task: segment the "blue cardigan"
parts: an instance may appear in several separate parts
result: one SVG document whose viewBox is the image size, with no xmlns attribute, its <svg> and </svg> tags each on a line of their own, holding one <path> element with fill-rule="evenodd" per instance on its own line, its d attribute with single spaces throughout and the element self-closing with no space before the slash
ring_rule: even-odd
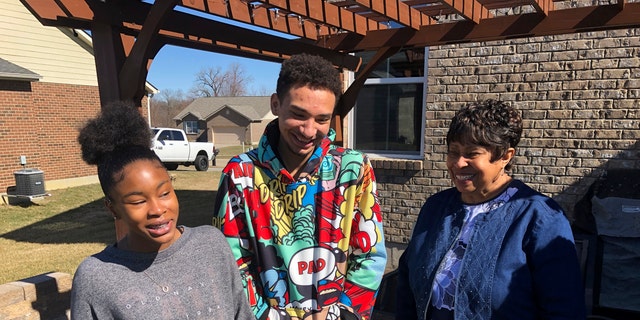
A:
<svg viewBox="0 0 640 320">
<path fill-rule="evenodd" d="M 506 204 L 477 218 L 473 234 L 464 256 L 455 299 L 455 319 L 586 319 L 585 295 L 571 228 L 559 205 L 550 198 L 535 191 L 519 180 L 513 180 L 509 186 L 519 189 Z M 400 259 L 396 306 L 396 320 L 424 319 L 430 302 L 433 279 L 441 261 L 455 240 L 461 228 L 465 215 L 459 192 L 454 187 L 429 197 L 420 212 L 410 243 Z"/>
</svg>

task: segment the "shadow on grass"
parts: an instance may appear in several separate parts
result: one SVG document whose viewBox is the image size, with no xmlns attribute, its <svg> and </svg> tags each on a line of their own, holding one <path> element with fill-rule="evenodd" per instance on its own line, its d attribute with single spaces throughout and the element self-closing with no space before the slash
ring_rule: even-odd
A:
<svg viewBox="0 0 640 320">
<path fill-rule="evenodd" d="M 102 200 L 97 200 L 19 229 L 0 235 L 3 238 L 17 241 L 46 244 L 92 243 L 101 242 L 106 245 L 112 243 L 115 239 L 115 232 L 113 219 L 105 207 Z M 178 220 L 178 224 L 192 227 L 211 223 L 211 219 L 214 213 L 216 191 L 188 190 L 176 190 L 180 205 L 180 216 Z"/>
</svg>

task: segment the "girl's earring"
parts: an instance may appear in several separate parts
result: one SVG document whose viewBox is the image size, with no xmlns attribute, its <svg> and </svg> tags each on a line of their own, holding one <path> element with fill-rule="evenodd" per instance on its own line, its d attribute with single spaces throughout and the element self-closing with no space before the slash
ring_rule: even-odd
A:
<svg viewBox="0 0 640 320">
<path fill-rule="evenodd" d="M 110 199 L 106 198 L 105 197 L 104 203 L 105 201 L 105 205 L 109 210 L 111 214 L 113 219 L 116 220 L 118 219 L 118 217 L 114 211 L 112 209 L 112 203 Z"/>
</svg>

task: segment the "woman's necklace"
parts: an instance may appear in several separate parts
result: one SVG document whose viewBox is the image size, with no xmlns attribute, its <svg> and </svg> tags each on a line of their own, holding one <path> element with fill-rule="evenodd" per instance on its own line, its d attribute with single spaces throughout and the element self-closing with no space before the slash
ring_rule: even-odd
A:
<svg viewBox="0 0 640 320">
<path fill-rule="evenodd" d="M 155 284 L 159 287 L 160 287 L 163 292 L 168 293 L 169 291 L 169 286 L 165 285 L 162 285 L 159 283 L 144 270 L 141 272 Z M 127 236 L 120 241 L 118 241 L 116 246 L 120 249 L 122 250 L 126 250 L 129 248 Z M 180 237 L 180 236 L 184 231 L 183 225 L 176 228 L 178 229 L 179 233 L 176 239 Z"/>
<path fill-rule="evenodd" d="M 144 270 L 143 269 L 143 274 L 147 277 L 155 284 L 159 287 L 160 287 L 163 292 L 168 293 L 169 291 L 169 287 L 165 285 L 161 285 L 153 278 Z"/>
<path fill-rule="evenodd" d="M 162 289 L 162 291 L 166 293 L 169 291 L 169 288 L 170 287 L 161 285 L 144 270 L 141 272 L 155 284 Z M 117 243 L 116 247 L 117 247 L 121 250 L 127 250 L 128 246 L 126 239 L 126 238 Z"/>
</svg>

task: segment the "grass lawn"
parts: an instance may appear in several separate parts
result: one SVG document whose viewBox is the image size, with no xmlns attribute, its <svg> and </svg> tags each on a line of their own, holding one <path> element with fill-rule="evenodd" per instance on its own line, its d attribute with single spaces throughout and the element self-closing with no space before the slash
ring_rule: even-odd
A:
<svg viewBox="0 0 640 320">
<path fill-rule="evenodd" d="M 0 284 L 18 280 L 51 271 L 63 272 L 73 274 L 77 266 L 84 258 L 101 250 L 116 239 L 112 218 L 104 207 L 102 190 L 98 184 L 90 185 L 50 191 L 52 195 L 27 206 L 0 205 Z M 213 213 L 215 196 L 220 175 L 220 171 L 197 172 L 193 166 L 187 167 L 180 166 L 177 171 L 169 171 L 176 179 L 174 184 L 180 203 L 180 215 L 178 223 L 187 226 L 195 226 L 209 223 Z"/>
<path fill-rule="evenodd" d="M 255 148 L 257 146 L 253 146 L 245 145 L 244 147 L 242 146 L 235 146 L 219 147 L 220 151 L 217 157 L 224 158 L 229 158 L 236 155 L 247 151 L 251 148 Z"/>
</svg>

